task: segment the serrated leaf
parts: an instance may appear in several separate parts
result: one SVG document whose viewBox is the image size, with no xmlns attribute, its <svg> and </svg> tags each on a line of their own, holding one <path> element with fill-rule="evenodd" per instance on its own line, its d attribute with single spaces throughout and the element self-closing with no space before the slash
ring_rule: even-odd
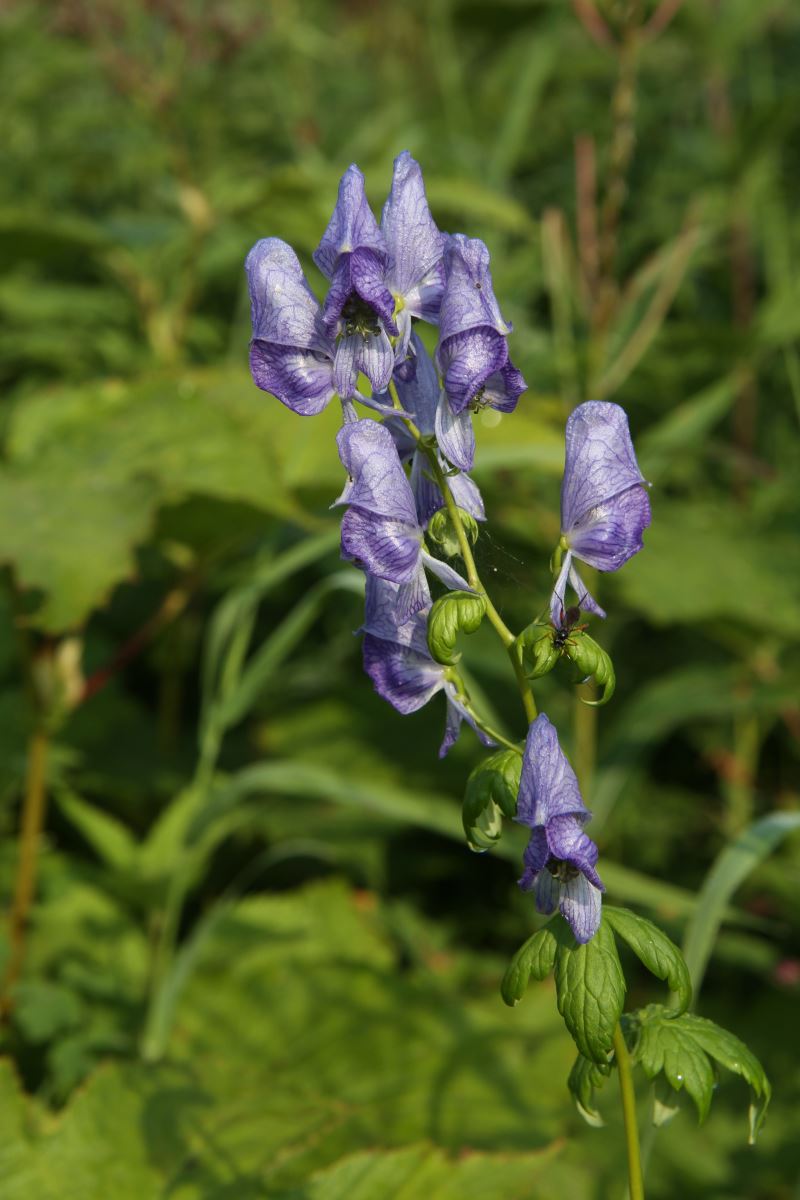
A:
<svg viewBox="0 0 800 1200">
<path fill-rule="evenodd" d="M 538 981 L 544 980 L 553 968 L 558 945 L 556 937 L 549 923 L 529 938 L 513 957 L 505 973 L 501 986 L 501 993 L 506 1004 L 513 1008 L 525 994 L 531 974 Z"/>
<path fill-rule="evenodd" d="M 627 909 L 604 905 L 603 916 L 617 935 L 622 938 L 648 970 L 659 979 L 664 980 L 676 995 L 678 1003 L 677 1012 L 684 1012 L 691 1002 L 692 990 L 687 967 L 679 948 L 653 923 Z"/>
<path fill-rule="evenodd" d="M 472 633 L 478 629 L 486 612 L 486 601 L 482 595 L 470 592 L 450 592 L 435 601 L 428 616 L 427 631 L 428 644 L 431 654 L 436 661 L 445 665 L 454 665 L 461 655 L 454 649 L 459 632 Z"/>
<path fill-rule="evenodd" d="M 603 1087 L 610 1073 L 610 1064 L 600 1064 L 589 1060 L 579 1054 L 568 1077 L 568 1088 L 572 1094 L 579 1112 L 586 1122 L 593 1127 L 602 1127 L 604 1122 L 594 1103 L 594 1093 Z"/>
<path fill-rule="evenodd" d="M 558 1008 L 581 1054 L 595 1063 L 604 1064 L 612 1048 L 614 1030 L 621 1014 L 626 990 L 624 977 L 611 927 L 603 919 L 595 936 L 586 944 L 577 944 L 562 919 L 555 923 L 558 946 L 555 961 L 555 974 Z"/>
<path fill-rule="evenodd" d="M 771 1087 L 759 1061 L 739 1038 L 708 1020 L 689 1013 L 674 1016 L 660 1006 L 651 1006 L 642 1013 L 640 1031 L 634 1055 L 648 1077 L 653 1079 L 662 1071 L 672 1089 L 677 1092 L 685 1089 L 695 1103 L 700 1121 L 705 1120 L 713 1095 L 715 1076 L 711 1059 L 744 1078 L 753 1091 L 754 1100 L 750 1108 L 750 1142 L 754 1141 L 762 1123 L 771 1094 Z"/>
</svg>

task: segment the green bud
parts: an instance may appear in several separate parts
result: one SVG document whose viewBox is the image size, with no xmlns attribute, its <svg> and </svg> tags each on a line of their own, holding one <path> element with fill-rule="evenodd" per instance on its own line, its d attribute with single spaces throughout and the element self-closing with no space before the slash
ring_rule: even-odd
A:
<svg viewBox="0 0 800 1200">
<path fill-rule="evenodd" d="M 554 645 L 555 630 L 549 625 L 531 624 L 517 638 L 518 651 L 521 655 L 524 672 L 528 679 L 536 679 L 550 672 L 560 657 L 560 652 Z"/>
<path fill-rule="evenodd" d="M 461 658 L 460 653 L 455 651 L 455 644 L 459 632 L 470 633 L 477 631 L 486 612 L 486 602 L 483 595 L 471 592 L 460 591 L 448 593 L 434 602 L 428 617 L 427 630 L 428 647 L 434 660 L 445 665 L 453 665 Z"/>
<path fill-rule="evenodd" d="M 470 848 L 479 852 L 489 849 L 499 840 L 502 830 L 502 816 L 511 818 L 515 815 L 522 763 L 522 755 L 508 748 L 496 752 L 481 763 L 470 774 L 467 784 L 462 813 L 463 824 Z"/>
<path fill-rule="evenodd" d="M 430 520 L 427 529 L 427 534 L 433 542 L 440 546 L 447 557 L 453 557 L 459 553 L 459 545 L 457 533 L 447 509 L 443 507 L 436 512 Z M 468 540 L 472 545 L 476 542 L 479 530 L 477 522 L 473 516 L 459 507 L 458 511 L 462 526 Z"/>
<path fill-rule="evenodd" d="M 598 706 L 610 701 L 615 689 L 615 674 L 613 664 L 610 657 L 604 649 L 582 630 L 574 630 L 564 644 L 563 652 L 578 669 L 582 677 L 592 677 L 598 686 L 603 689 L 601 699 L 594 701 L 583 701 L 592 706 Z"/>
</svg>

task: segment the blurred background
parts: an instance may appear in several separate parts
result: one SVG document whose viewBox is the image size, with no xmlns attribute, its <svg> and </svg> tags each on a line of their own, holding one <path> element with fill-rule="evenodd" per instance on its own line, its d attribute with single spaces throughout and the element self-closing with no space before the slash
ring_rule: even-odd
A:
<svg viewBox="0 0 800 1200">
<path fill-rule="evenodd" d="M 490 856 L 467 851 L 459 823 L 464 780 L 482 752 L 469 731 L 440 763 L 443 701 L 403 719 L 375 696 L 360 664 L 361 577 L 338 560 L 336 406 L 317 419 L 301 419 L 252 386 L 247 369 L 249 318 L 242 260 L 257 237 L 278 235 L 294 244 L 319 295 L 325 286 L 310 261 L 350 161 L 362 167 L 375 211 L 384 202 L 394 156 L 406 147 L 421 162 L 437 224 L 487 241 L 501 310 L 515 323 L 510 352 L 530 384 L 513 417 L 480 416 L 476 469 L 490 521 L 477 546 L 479 567 L 508 623 L 519 630 L 543 608 L 557 529 L 564 418 L 579 400 L 608 396 L 626 407 L 654 509 L 645 551 L 598 587 L 610 618 L 596 634 L 615 658 L 617 696 L 597 714 L 578 704 L 566 673 L 548 677 L 536 691 L 581 774 L 611 900 L 652 917 L 688 949 L 700 1011 L 732 1029 L 761 1057 L 774 1083 L 774 1103 L 757 1147 L 747 1147 L 747 1088 L 725 1073 L 703 1127 L 688 1104 L 647 1143 L 649 1197 L 794 1200 L 799 1196 L 797 1009 L 800 992 L 799 792 L 800 722 L 800 353 L 800 12 L 792 0 L 492 0 L 412 0 L 382 7 L 359 0 L 6 0 L 0 11 L 0 382 L 0 561 L 0 891 L 4 903 L 0 1163 L 3 1199 L 334 1200 L 623 1197 L 624 1165 L 615 1080 L 599 1098 L 606 1129 L 585 1126 L 565 1089 L 575 1050 L 556 1013 L 552 984 L 533 985 L 518 1009 L 504 1009 L 497 987 L 508 958 L 538 923 L 531 900 L 516 889 L 521 842 L 512 829 Z M 502 652 L 480 632 L 466 649 L 472 689 L 498 725 L 520 738 L 523 724 Z M 630 1007 L 664 998 L 655 982 L 628 961 Z M 639 1080 L 644 1127 L 650 1087 Z"/>
</svg>

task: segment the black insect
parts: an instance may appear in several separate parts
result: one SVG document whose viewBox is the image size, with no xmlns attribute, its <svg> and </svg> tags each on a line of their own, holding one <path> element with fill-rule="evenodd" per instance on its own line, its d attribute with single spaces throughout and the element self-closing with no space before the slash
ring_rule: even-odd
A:
<svg viewBox="0 0 800 1200">
<path fill-rule="evenodd" d="M 573 632 L 581 631 L 588 627 L 584 624 L 577 624 L 580 620 L 581 610 L 579 606 L 570 606 L 565 610 L 561 607 L 559 621 L 553 641 L 554 648 L 562 650 L 568 639 Z"/>
</svg>

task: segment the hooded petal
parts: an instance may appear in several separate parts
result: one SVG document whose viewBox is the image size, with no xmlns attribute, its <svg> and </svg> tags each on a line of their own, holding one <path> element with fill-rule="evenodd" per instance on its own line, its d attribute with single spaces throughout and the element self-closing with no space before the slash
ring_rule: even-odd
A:
<svg viewBox="0 0 800 1200">
<path fill-rule="evenodd" d="M 484 325 L 455 335 L 442 342 L 437 353 L 437 360 L 451 408 L 454 414 L 459 414 L 474 401 L 483 401 L 481 391 L 491 378 L 502 371 L 507 362 L 508 354 L 506 338 L 495 330 Z"/>
<path fill-rule="evenodd" d="M 565 467 L 561 497 L 562 532 L 568 535 L 590 512 L 637 485 L 645 483 L 638 466 L 630 435 L 627 417 L 620 405 L 604 401 L 590 401 L 576 407 L 567 421 Z"/>
<path fill-rule="evenodd" d="M 294 349 L 314 350 L 332 357 L 332 344 L 325 334 L 320 320 L 320 307 L 308 284 L 296 254 L 289 245 L 277 238 L 266 238 L 256 243 L 249 252 L 245 263 L 250 297 L 253 338 L 273 345 Z"/>
<path fill-rule="evenodd" d="M 517 821 L 530 827 L 547 824 L 553 817 L 565 814 L 588 817 L 588 811 L 583 803 L 575 774 L 561 749 L 556 730 L 543 712 L 529 727 L 524 756 L 518 799 Z"/>
<path fill-rule="evenodd" d="M 253 379 L 257 386 L 275 396 L 289 408 L 301 415 L 314 415 L 322 411 L 336 393 L 333 382 L 333 361 L 314 351 L 288 348 L 257 340 L 253 340 L 250 349 L 250 368 Z"/>
<path fill-rule="evenodd" d="M 409 483 L 401 464 L 392 436 L 384 425 L 368 417 L 357 422 L 344 425 L 337 436 L 340 459 L 352 482 L 351 486 L 345 489 L 341 501 L 380 516 L 395 518 L 412 526 L 416 525 L 416 511 Z"/>
<path fill-rule="evenodd" d="M 363 657 L 364 669 L 371 679 L 378 694 L 403 714 L 414 712 L 426 704 L 444 686 L 444 670 L 427 655 L 406 646 L 377 638 L 371 634 L 366 634 L 363 643 Z"/>
<path fill-rule="evenodd" d="M 369 247 L 386 259 L 385 242 L 365 195 L 363 174 L 353 163 L 347 170 L 340 181 L 337 202 L 325 233 L 313 256 L 314 262 L 329 279 L 333 276 L 337 262 L 341 255 L 350 253 L 359 247 Z"/>
<path fill-rule="evenodd" d="M 489 264 L 489 251 L 481 239 L 470 239 L 462 234 L 447 237 L 444 252 L 446 282 L 439 318 L 440 344 L 455 335 L 483 326 L 496 330 L 498 334 L 506 336 L 512 327 L 503 320 L 494 294 Z"/>
<path fill-rule="evenodd" d="M 450 401 L 446 392 L 442 392 L 435 414 L 435 433 L 439 447 L 447 460 L 464 472 L 473 467 L 475 448 L 475 437 L 472 421 L 472 414 L 469 408 L 464 408 L 458 414 L 454 413 Z"/>
<path fill-rule="evenodd" d="M 438 269 L 442 258 L 444 239 L 433 220 L 428 206 L 421 169 L 407 150 L 395 159 L 391 189 L 383 210 L 381 226 L 390 259 L 387 282 L 393 293 L 403 298 L 406 307 L 416 316 L 424 316 L 424 311 L 438 313 L 443 287 L 443 271 Z"/>
<path fill-rule="evenodd" d="M 577 557 L 599 570 L 608 572 L 617 570 L 643 547 L 642 532 L 650 525 L 651 513 L 648 495 L 641 484 L 635 486 L 588 510 L 571 528 L 568 535 L 569 545 Z"/>
</svg>

